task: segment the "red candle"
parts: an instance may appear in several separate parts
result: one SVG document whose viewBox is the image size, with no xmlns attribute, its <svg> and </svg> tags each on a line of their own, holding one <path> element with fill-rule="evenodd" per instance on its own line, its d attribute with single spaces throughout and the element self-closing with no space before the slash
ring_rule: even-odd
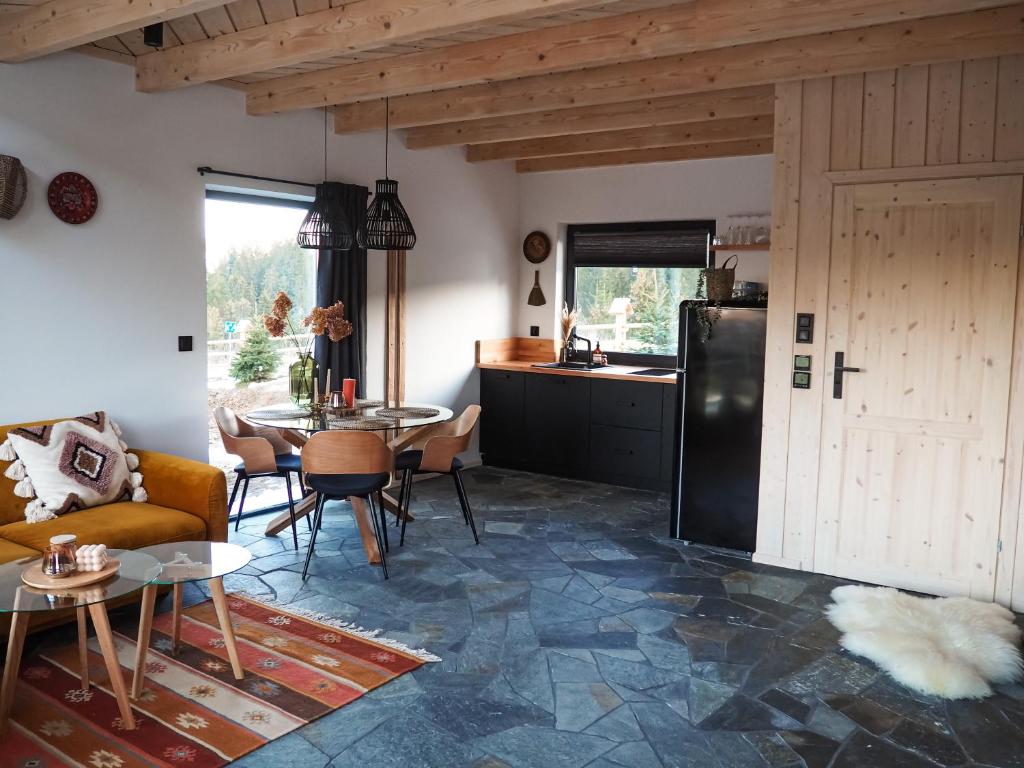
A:
<svg viewBox="0 0 1024 768">
<path fill-rule="evenodd" d="M 356 379 L 350 378 L 345 378 L 343 381 L 343 393 L 345 401 L 347 407 L 354 407 L 355 403 Z"/>
</svg>

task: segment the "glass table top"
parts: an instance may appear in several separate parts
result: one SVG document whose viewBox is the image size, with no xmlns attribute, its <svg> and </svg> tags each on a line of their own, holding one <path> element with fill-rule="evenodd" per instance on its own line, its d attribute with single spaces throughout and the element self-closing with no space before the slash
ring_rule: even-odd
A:
<svg viewBox="0 0 1024 768">
<path fill-rule="evenodd" d="M 28 586 L 21 580 L 21 573 L 27 566 L 41 570 L 41 557 L 30 557 L 0 565 L 0 613 L 19 612 L 44 612 L 80 607 L 115 599 L 136 592 L 153 581 L 160 572 L 160 563 L 151 555 L 136 551 L 110 549 L 107 553 L 111 559 L 119 559 L 121 564 L 117 573 L 98 583 L 69 589 L 58 586 L 42 589 Z"/>
<path fill-rule="evenodd" d="M 154 557 L 162 567 L 151 581 L 156 584 L 164 585 L 209 579 L 223 576 L 241 569 L 251 561 L 252 555 L 247 549 L 235 544 L 217 542 L 194 541 L 162 544 L 144 548 L 137 551 Z"/>
<path fill-rule="evenodd" d="M 299 410 L 291 403 L 281 403 L 244 414 L 245 421 L 264 426 L 308 432 L 313 432 L 337 429 L 369 431 L 401 430 L 448 421 L 453 415 L 452 409 L 441 406 L 396 401 L 368 400 L 357 400 L 355 408 L 335 409 L 322 416 L 314 418 L 308 415 L 297 415 Z M 387 409 L 421 409 L 437 412 L 430 415 L 389 415 Z M 274 415 L 275 411 L 281 413 L 280 417 Z"/>
</svg>

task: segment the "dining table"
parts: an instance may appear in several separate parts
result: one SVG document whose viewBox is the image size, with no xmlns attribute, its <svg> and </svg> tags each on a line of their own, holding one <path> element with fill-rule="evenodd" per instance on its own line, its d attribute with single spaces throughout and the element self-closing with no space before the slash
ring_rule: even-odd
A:
<svg viewBox="0 0 1024 768">
<path fill-rule="evenodd" d="M 245 420 L 260 427 L 276 429 L 290 443 L 300 449 L 311 435 L 321 431 L 336 430 L 378 432 L 396 455 L 407 447 L 428 438 L 432 428 L 451 419 L 454 411 L 444 406 L 392 400 L 357 399 L 352 408 L 320 408 L 315 411 L 292 403 L 282 403 L 264 407 L 245 413 Z M 349 497 L 356 523 L 370 564 L 381 564 L 381 557 L 366 500 L 358 497 Z M 272 519 L 265 530 L 267 536 L 276 535 L 291 524 L 291 514 L 287 510 Z M 315 494 L 309 494 L 295 504 L 296 519 L 313 513 L 315 506 Z M 385 490 L 384 508 L 397 516 L 399 509 L 398 499 Z"/>
</svg>

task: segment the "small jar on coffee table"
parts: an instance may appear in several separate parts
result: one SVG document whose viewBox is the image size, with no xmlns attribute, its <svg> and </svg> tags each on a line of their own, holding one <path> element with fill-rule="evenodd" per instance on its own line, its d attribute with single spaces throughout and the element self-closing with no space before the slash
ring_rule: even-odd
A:
<svg viewBox="0 0 1024 768">
<path fill-rule="evenodd" d="M 220 542 L 192 541 L 157 545 L 138 550 L 155 558 L 162 566 L 160 573 L 144 588 L 137 646 L 135 670 L 131 694 L 132 698 L 138 698 L 143 689 L 146 659 L 152 626 L 157 588 L 162 585 L 172 585 L 173 591 L 172 654 L 177 655 L 180 644 L 184 583 L 196 581 L 208 581 L 216 613 L 234 676 L 238 680 L 243 679 L 243 670 L 240 662 L 222 578 L 242 568 L 252 560 L 251 552 L 238 545 Z"/>
</svg>

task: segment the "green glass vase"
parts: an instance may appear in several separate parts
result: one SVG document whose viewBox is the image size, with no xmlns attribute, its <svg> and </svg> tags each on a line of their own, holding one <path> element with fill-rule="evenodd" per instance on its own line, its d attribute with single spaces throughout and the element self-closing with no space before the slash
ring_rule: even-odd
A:
<svg viewBox="0 0 1024 768">
<path fill-rule="evenodd" d="M 319 371 L 318 366 L 312 355 L 303 355 L 289 367 L 289 393 L 292 400 L 299 407 L 309 406 L 312 402 L 314 389 L 314 382 L 318 379 Z"/>
</svg>

